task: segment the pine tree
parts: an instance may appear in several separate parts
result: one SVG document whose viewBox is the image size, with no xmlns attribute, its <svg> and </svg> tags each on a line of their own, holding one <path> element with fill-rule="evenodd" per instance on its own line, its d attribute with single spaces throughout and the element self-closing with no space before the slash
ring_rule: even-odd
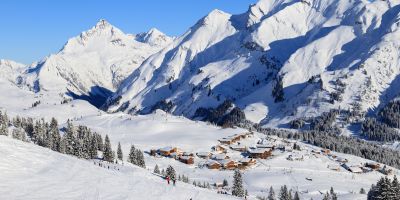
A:
<svg viewBox="0 0 400 200">
<path fill-rule="evenodd" d="M 279 195 L 279 200 L 291 200 L 291 198 L 289 194 L 289 192 L 286 185 L 285 185 L 281 187 Z"/>
<path fill-rule="evenodd" d="M 330 195 L 332 200 L 337 200 L 337 195 L 334 191 L 332 186 L 330 190 Z"/>
<path fill-rule="evenodd" d="M 169 165 L 166 171 L 166 176 L 169 176 L 171 180 L 177 179 L 176 178 L 176 172 L 174 168 L 170 165 Z"/>
<path fill-rule="evenodd" d="M 58 127 L 58 123 L 56 119 L 54 118 L 52 118 L 50 124 L 49 130 L 50 134 L 49 134 L 52 140 L 52 144 L 50 148 L 54 151 L 60 152 L 60 144 L 61 138 Z"/>
<path fill-rule="evenodd" d="M 364 188 L 361 188 L 359 193 L 362 194 L 366 194 L 366 192 Z"/>
<path fill-rule="evenodd" d="M 118 144 L 117 152 L 117 156 L 119 160 L 123 160 L 123 152 L 122 151 L 120 141 Z"/>
<path fill-rule="evenodd" d="M 7 136 L 8 134 L 8 118 L 5 112 L 5 114 L 2 114 L 1 110 L 0 112 L 0 135 L 4 135 Z"/>
<path fill-rule="evenodd" d="M 228 182 L 225 178 L 223 181 L 223 187 L 227 187 L 228 186 Z"/>
<path fill-rule="evenodd" d="M 65 149 L 65 153 L 70 155 L 74 155 L 75 151 L 76 140 L 75 139 L 75 131 L 74 127 L 70 121 L 69 119 L 67 122 L 66 133 L 64 137 Z"/>
<path fill-rule="evenodd" d="M 393 196 L 394 199 L 400 199 L 400 185 L 399 183 L 396 175 L 395 174 L 391 185 L 394 195 Z"/>
<path fill-rule="evenodd" d="M 300 200 L 300 198 L 298 192 L 296 190 L 293 200 Z"/>
<path fill-rule="evenodd" d="M 137 165 L 136 151 L 136 147 L 135 149 L 134 145 L 131 145 L 130 152 L 128 156 L 128 162 L 133 163 L 131 164 Z"/>
<path fill-rule="evenodd" d="M 328 192 L 326 192 L 325 196 L 324 194 L 323 200 L 330 200 L 330 196 Z"/>
<path fill-rule="evenodd" d="M 114 158 L 113 157 L 113 152 L 111 147 L 111 143 L 109 139 L 108 135 L 106 135 L 104 145 L 103 159 L 106 161 L 111 162 L 113 162 Z"/>
<path fill-rule="evenodd" d="M 90 141 L 91 141 L 89 145 L 89 156 L 92 160 L 93 159 L 97 158 L 98 150 L 98 142 L 97 138 L 96 133 L 94 134 L 90 137 Z"/>
<path fill-rule="evenodd" d="M 137 166 L 144 168 L 146 167 L 145 164 L 144 155 L 142 151 L 138 149 L 135 151 L 136 157 L 135 155 L 136 159 Z"/>
<path fill-rule="evenodd" d="M 275 193 L 273 187 L 271 186 L 269 191 L 268 200 L 275 200 Z"/>
<path fill-rule="evenodd" d="M 154 171 L 152 171 L 156 174 L 160 174 L 160 171 L 158 165 L 156 164 L 154 168 Z"/>
<path fill-rule="evenodd" d="M 284 98 L 283 83 L 282 79 L 279 75 L 276 79 L 274 88 L 273 89 L 272 94 L 275 99 L 275 103 L 284 101 Z"/>
<path fill-rule="evenodd" d="M 244 197 L 245 193 L 244 191 L 243 184 L 242 176 L 239 170 L 235 170 L 234 175 L 233 186 L 232 190 L 232 194 L 233 196 Z"/>
</svg>

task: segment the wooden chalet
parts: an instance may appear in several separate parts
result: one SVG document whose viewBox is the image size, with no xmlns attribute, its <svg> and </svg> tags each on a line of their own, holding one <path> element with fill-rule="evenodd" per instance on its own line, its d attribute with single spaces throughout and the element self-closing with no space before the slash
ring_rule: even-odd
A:
<svg viewBox="0 0 400 200">
<path fill-rule="evenodd" d="M 207 159 L 209 159 L 210 158 L 212 154 L 209 152 L 199 152 L 195 154 L 200 158 Z"/>
<path fill-rule="evenodd" d="M 194 157 L 192 156 L 180 156 L 179 159 L 180 162 L 184 163 L 189 165 L 194 164 Z"/>
<path fill-rule="evenodd" d="M 209 160 L 205 163 L 205 167 L 206 165 L 208 169 L 219 169 L 221 168 L 221 164 L 218 162 L 213 160 Z"/>
<path fill-rule="evenodd" d="M 365 166 L 370 168 L 374 170 L 379 170 L 381 167 L 379 163 L 366 163 Z"/>
<path fill-rule="evenodd" d="M 239 160 L 239 164 L 242 166 L 247 167 L 255 165 L 257 162 L 255 159 L 251 158 L 241 158 L 243 159 Z"/>
<path fill-rule="evenodd" d="M 240 144 L 236 145 L 230 145 L 230 149 L 241 152 L 246 152 L 248 148 L 246 146 L 242 145 L 238 145 Z"/>
<path fill-rule="evenodd" d="M 232 170 L 237 168 L 237 163 L 233 160 L 227 159 L 225 160 L 220 160 L 219 162 L 223 168 L 228 170 Z"/>
<path fill-rule="evenodd" d="M 221 160 L 230 159 L 228 158 L 230 157 L 225 154 L 213 154 L 211 157 L 211 159 L 216 160 Z"/>
<path fill-rule="evenodd" d="M 227 152 L 227 148 L 221 145 L 217 145 L 213 147 L 212 146 L 212 150 L 218 153 L 226 153 Z"/>
<path fill-rule="evenodd" d="M 272 156 L 272 149 L 254 149 L 256 150 L 252 150 L 248 151 L 249 157 L 250 158 L 266 159 L 271 156 Z"/>
<path fill-rule="evenodd" d="M 161 148 L 158 150 L 160 155 L 168 157 L 172 155 L 171 154 L 175 153 L 179 150 L 175 147 L 165 147 Z"/>
</svg>

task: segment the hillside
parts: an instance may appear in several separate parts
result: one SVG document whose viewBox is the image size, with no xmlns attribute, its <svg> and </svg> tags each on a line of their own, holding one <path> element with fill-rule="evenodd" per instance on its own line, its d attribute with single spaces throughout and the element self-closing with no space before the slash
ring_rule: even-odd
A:
<svg viewBox="0 0 400 200">
<path fill-rule="evenodd" d="M 81 160 L 64 155 L 30 144 L 0 136 L 0 176 L 1 180 L 0 187 L 0 199 L 7 199 L 103 199 L 184 199 L 235 199 L 202 189 L 196 188 L 189 184 L 180 184 L 175 187 L 166 184 L 164 180 L 146 170 L 131 166 L 117 166 L 119 170 L 104 168 L 94 165 L 92 161 L 87 161 Z"/>
<path fill-rule="evenodd" d="M 161 51 L 153 55 L 138 68 L 126 79 L 106 105 L 109 111 L 123 110 L 129 113 L 148 113 L 163 102 L 171 103 L 171 113 L 193 117 L 199 107 L 216 107 L 227 99 L 232 100 L 234 104 L 245 112 L 247 118 L 255 122 L 277 127 L 297 118 L 317 116 L 332 109 L 354 110 L 358 109 L 362 112 L 367 112 L 389 101 L 399 94 L 391 88 L 398 86 L 399 41 L 399 15 L 400 7 L 398 1 L 376 1 L 358 0 L 354 1 L 290 0 L 269 1 L 261 0 L 256 4 L 251 6 L 248 12 L 238 15 L 232 15 L 216 9 L 200 20 L 185 33 Z"/>
<path fill-rule="evenodd" d="M 54 95 L 65 94 L 72 97 L 86 100 L 99 107 L 110 94 L 117 89 L 121 82 L 149 56 L 160 50 L 164 46 L 172 41 L 172 39 L 160 32 L 155 33 L 153 29 L 148 32 L 142 34 L 147 40 L 140 40 L 134 35 L 126 34 L 105 20 L 100 20 L 95 26 L 76 37 L 69 39 L 59 52 L 50 55 L 37 63 L 32 64 L 32 66 L 26 68 L 18 81 L 14 80 L 18 85 L 27 87 L 34 92 L 45 91 Z"/>
</svg>

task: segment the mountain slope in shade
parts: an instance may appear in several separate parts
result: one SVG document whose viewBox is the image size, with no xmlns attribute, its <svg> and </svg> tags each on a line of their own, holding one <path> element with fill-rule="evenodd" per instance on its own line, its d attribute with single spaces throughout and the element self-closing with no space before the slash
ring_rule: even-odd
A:
<svg viewBox="0 0 400 200">
<path fill-rule="evenodd" d="M 356 104 L 363 111 L 371 110 L 399 94 L 391 88 L 398 85 L 396 80 L 399 73 L 399 39 L 400 10 L 399 1 L 375 1 L 359 0 L 347 1 L 325 0 L 261 0 L 243 14 L 232 15 L 216 10 L 210 13 L 164 49 L 149 58 L 127 78 L 107 104 L 109 111 L 124 110 L 128 112 L 138 111 L 145 113 L 162 101 L 171 102 L 173 114 L 192 116 L 199 107 L 215 107 L 228 98 L 246 112 L 246 117 L 253 121 L 275 126 L 286 123 L 295 118 L 316 116 L 331 109 L 352 109 Z M 283 87 L 284 101 L 276 101 L 271 92 L 280 81 Z"/>
<path fill-rule="evenodd" d="M 158 41 L 151 41 L 152 43 L 145 43 L 148 41 L 138 42 L 133 36 L 124 33 L 104 20 L 100 20 L 94 27 L 76 37 L 70 39 L 60 51 L 56 54 L 52 54 L 28 70 L 24 77 L 24 82 L 29 85 L 32 85 L 32 89 L 36 91 L 52 91 L 58 93 L 67 93 L 75 97 L 93 97 L 92 100 L 97 101 L 104 98 L 117 88 L 123 79 L 125 78 L 134 70 L 149 56 L 160 50 L 166 44 L 172 39 L 164 35 L 165 40 L 163 44 L 153 45 Z M 101 105 L 101 102 L 94 102 L 94 104 Z"/>
</svg>

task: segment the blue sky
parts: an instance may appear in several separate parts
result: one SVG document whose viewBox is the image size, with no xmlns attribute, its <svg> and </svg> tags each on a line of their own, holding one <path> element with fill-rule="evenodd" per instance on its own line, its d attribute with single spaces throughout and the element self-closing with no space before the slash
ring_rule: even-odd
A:
<svg viewBox="0 0 400 200">
<path fill-rule="evenodd" d="M 249 5 L 256 2 L 258 0 L 125 0 L 15 0 L 0 0 L 0 58 L 13 60 L 27 64 L 41 59 L 51 53 L 55 53 L 63 46 L 67 39 L 77 35 L 95 25 L 98 20 L 103 18 L 126 33 L 134 33 L 143 32 L 153 27 L 155 27 L 167 34 L 177 36 L 183 33 L 198 20 L 215 8 L 234 14 L 242 13 L 246 11 Z"/>
</svg>

